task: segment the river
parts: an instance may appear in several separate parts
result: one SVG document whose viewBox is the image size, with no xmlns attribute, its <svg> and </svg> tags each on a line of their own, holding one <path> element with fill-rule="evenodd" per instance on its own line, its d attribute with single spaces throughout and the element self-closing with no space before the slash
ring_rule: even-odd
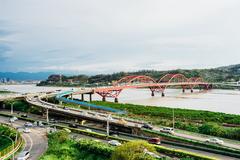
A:
<svg viewBox="0 0 240 160">
<path fill-rule="evenodd" d="M 119 103 L 128 103 L 145 105 L 160 106 L 172 107 L 177 108 L 181 108 L 199 110 L 204 110 L 234 114 L 240 114 L 240 90 L 227 90 L 213 89 L 206 92 L 199 92 L 198 90 L 194 90 L 194 93 L 190 93 L 190 91 L 186 89 L 186 93 L 182 93 L 180 89 L 167 89 L 165 92 L 166 97 L 161 97 L 161 94 L 156 93 L 153 98 L 149 89 L 126 89 L 128 90 L 123 90 L 119 97 Z M 61 87 L 38 87 L 34 85 L 0 85 L 0 90 L 6 89 L 11 91 L 23 93 L 32 92 L 40 92 L 53 91 L 59 89 L 68 90 L 73 88 Z M 93 97 L 94 100 L 99 100 L 102 98 L 96 94 Z M 108 97 L 107 101 L 112 101 L 114 100 Z M 85 96 L 85 99 L 88 100 L 88 96 Z"/>
</svg>

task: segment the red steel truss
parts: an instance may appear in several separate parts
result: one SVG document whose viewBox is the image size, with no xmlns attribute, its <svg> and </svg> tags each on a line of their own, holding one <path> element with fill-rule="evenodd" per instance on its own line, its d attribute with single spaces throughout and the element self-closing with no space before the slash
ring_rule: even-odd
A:
<svg viewBox="0 0 240 160">
<path fill-rule="evenodd" d="M 193 92 L 193 88 L 197 86 L 201 89 L 202 88 L 207 90 L 212 88 L 212 86 L 210 83 L 204 82 L 202 78 L 200 77 L 195 77 L 187 78 L 182 74 L 166 74 L 158 80 L 157 81 L 152 78 L 148 76 L 140 75 L 133 75 L 124 77 L 114 83 L 113 82 L 113 86 L 100 88 L 96 88 L 95 87 L 94 92 L 100 95 L 103 99 L 105 102 L 106 97 L 108 97 L 115 98 L 115 102 L 119 101 L 118 100 L 117 98 L 123 89 L 134 88 L 149 88 L 151 91 L 153 97 L 155 92 L 161 92 L 163 97 L 164 96 L 164 92 L 167 87 L 179 86 L 181 87 L 183 92 L 185 92 L 185 89 L 190 89 L 192 93 Z"/>
</svg>

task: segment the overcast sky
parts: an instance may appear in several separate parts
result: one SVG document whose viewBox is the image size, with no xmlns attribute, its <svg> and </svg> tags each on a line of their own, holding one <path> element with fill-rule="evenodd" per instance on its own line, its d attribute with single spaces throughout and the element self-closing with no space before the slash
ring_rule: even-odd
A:
<svg viewBox="0 0 240 160">
<path fill-rule="evenodd" d="M 110 73 L 120 71 L 131 71 L 143 69 L 151 69 L 162 70 L 182 68 L 206 68 L 240 63 L 240 0 L 5 0 L 4 0 L 0 0 L 0 71 L 27 71 L 31 72 L 46 71 L 80 73 Z"/>
</svg>

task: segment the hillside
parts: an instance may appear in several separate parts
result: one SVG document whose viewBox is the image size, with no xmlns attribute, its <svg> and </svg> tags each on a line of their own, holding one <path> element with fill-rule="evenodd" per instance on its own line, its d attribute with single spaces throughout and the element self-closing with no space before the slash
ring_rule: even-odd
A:
<svg viewBox="0 0 240 160">
<path fill-rule="evenodd" d="M 221 82 L 225 81 L 232 82 L 239 81 L 240 79 L 240 64 L 236 64 L 238 65 L 234 65 L 209 69 L 201 69 L 185 70 L 181 69 L 165 71 L 147 70 L 143 70 L 135 72 L 121 72 L 110 74 L 102 74 L 91 76 L 83 75 L 71 76 L 57 75 L 53 75 L 49 76 L 47 80 L 41 82 L 39 85 L 63 85 L 67 86 L 88 85 L 106 85 L 120 79 L 121 78 L 128 75 L 145 75 L 158 79 L 164 75 L 168 73 L 179 73 L 183 74 L 187 77 L 203 77 L 206 81 L 213 82 Z"/>
</svg>

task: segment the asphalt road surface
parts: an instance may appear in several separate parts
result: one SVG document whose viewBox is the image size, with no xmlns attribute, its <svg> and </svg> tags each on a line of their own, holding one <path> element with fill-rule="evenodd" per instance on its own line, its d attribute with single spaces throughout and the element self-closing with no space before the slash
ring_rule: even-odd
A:
<svg viewBox="0 0 240 160">
<path fill-rule="evenodd" d="M 22 134 L 23 138 L 25 141 L 25 146 L 24 146 L 22 151 L 30 151 L 30 160 L 36 160 L 47 150 L 48 144 L 47 138 L 46 135 L 46 129 L 37 127 L 31 128 L 31 133 L 24 133 L 21 131 L 24 129 L 22 128 L 26 121 L 18 120 L 12 124 L 14 128 L 15 127 L 20 127 L 19 131 L 22 132 Z M 9 118 L 0 116 L 0 122 L 9 124 Z M 17 157 L 17 155 L 14 156 Z"/>
</svg>

